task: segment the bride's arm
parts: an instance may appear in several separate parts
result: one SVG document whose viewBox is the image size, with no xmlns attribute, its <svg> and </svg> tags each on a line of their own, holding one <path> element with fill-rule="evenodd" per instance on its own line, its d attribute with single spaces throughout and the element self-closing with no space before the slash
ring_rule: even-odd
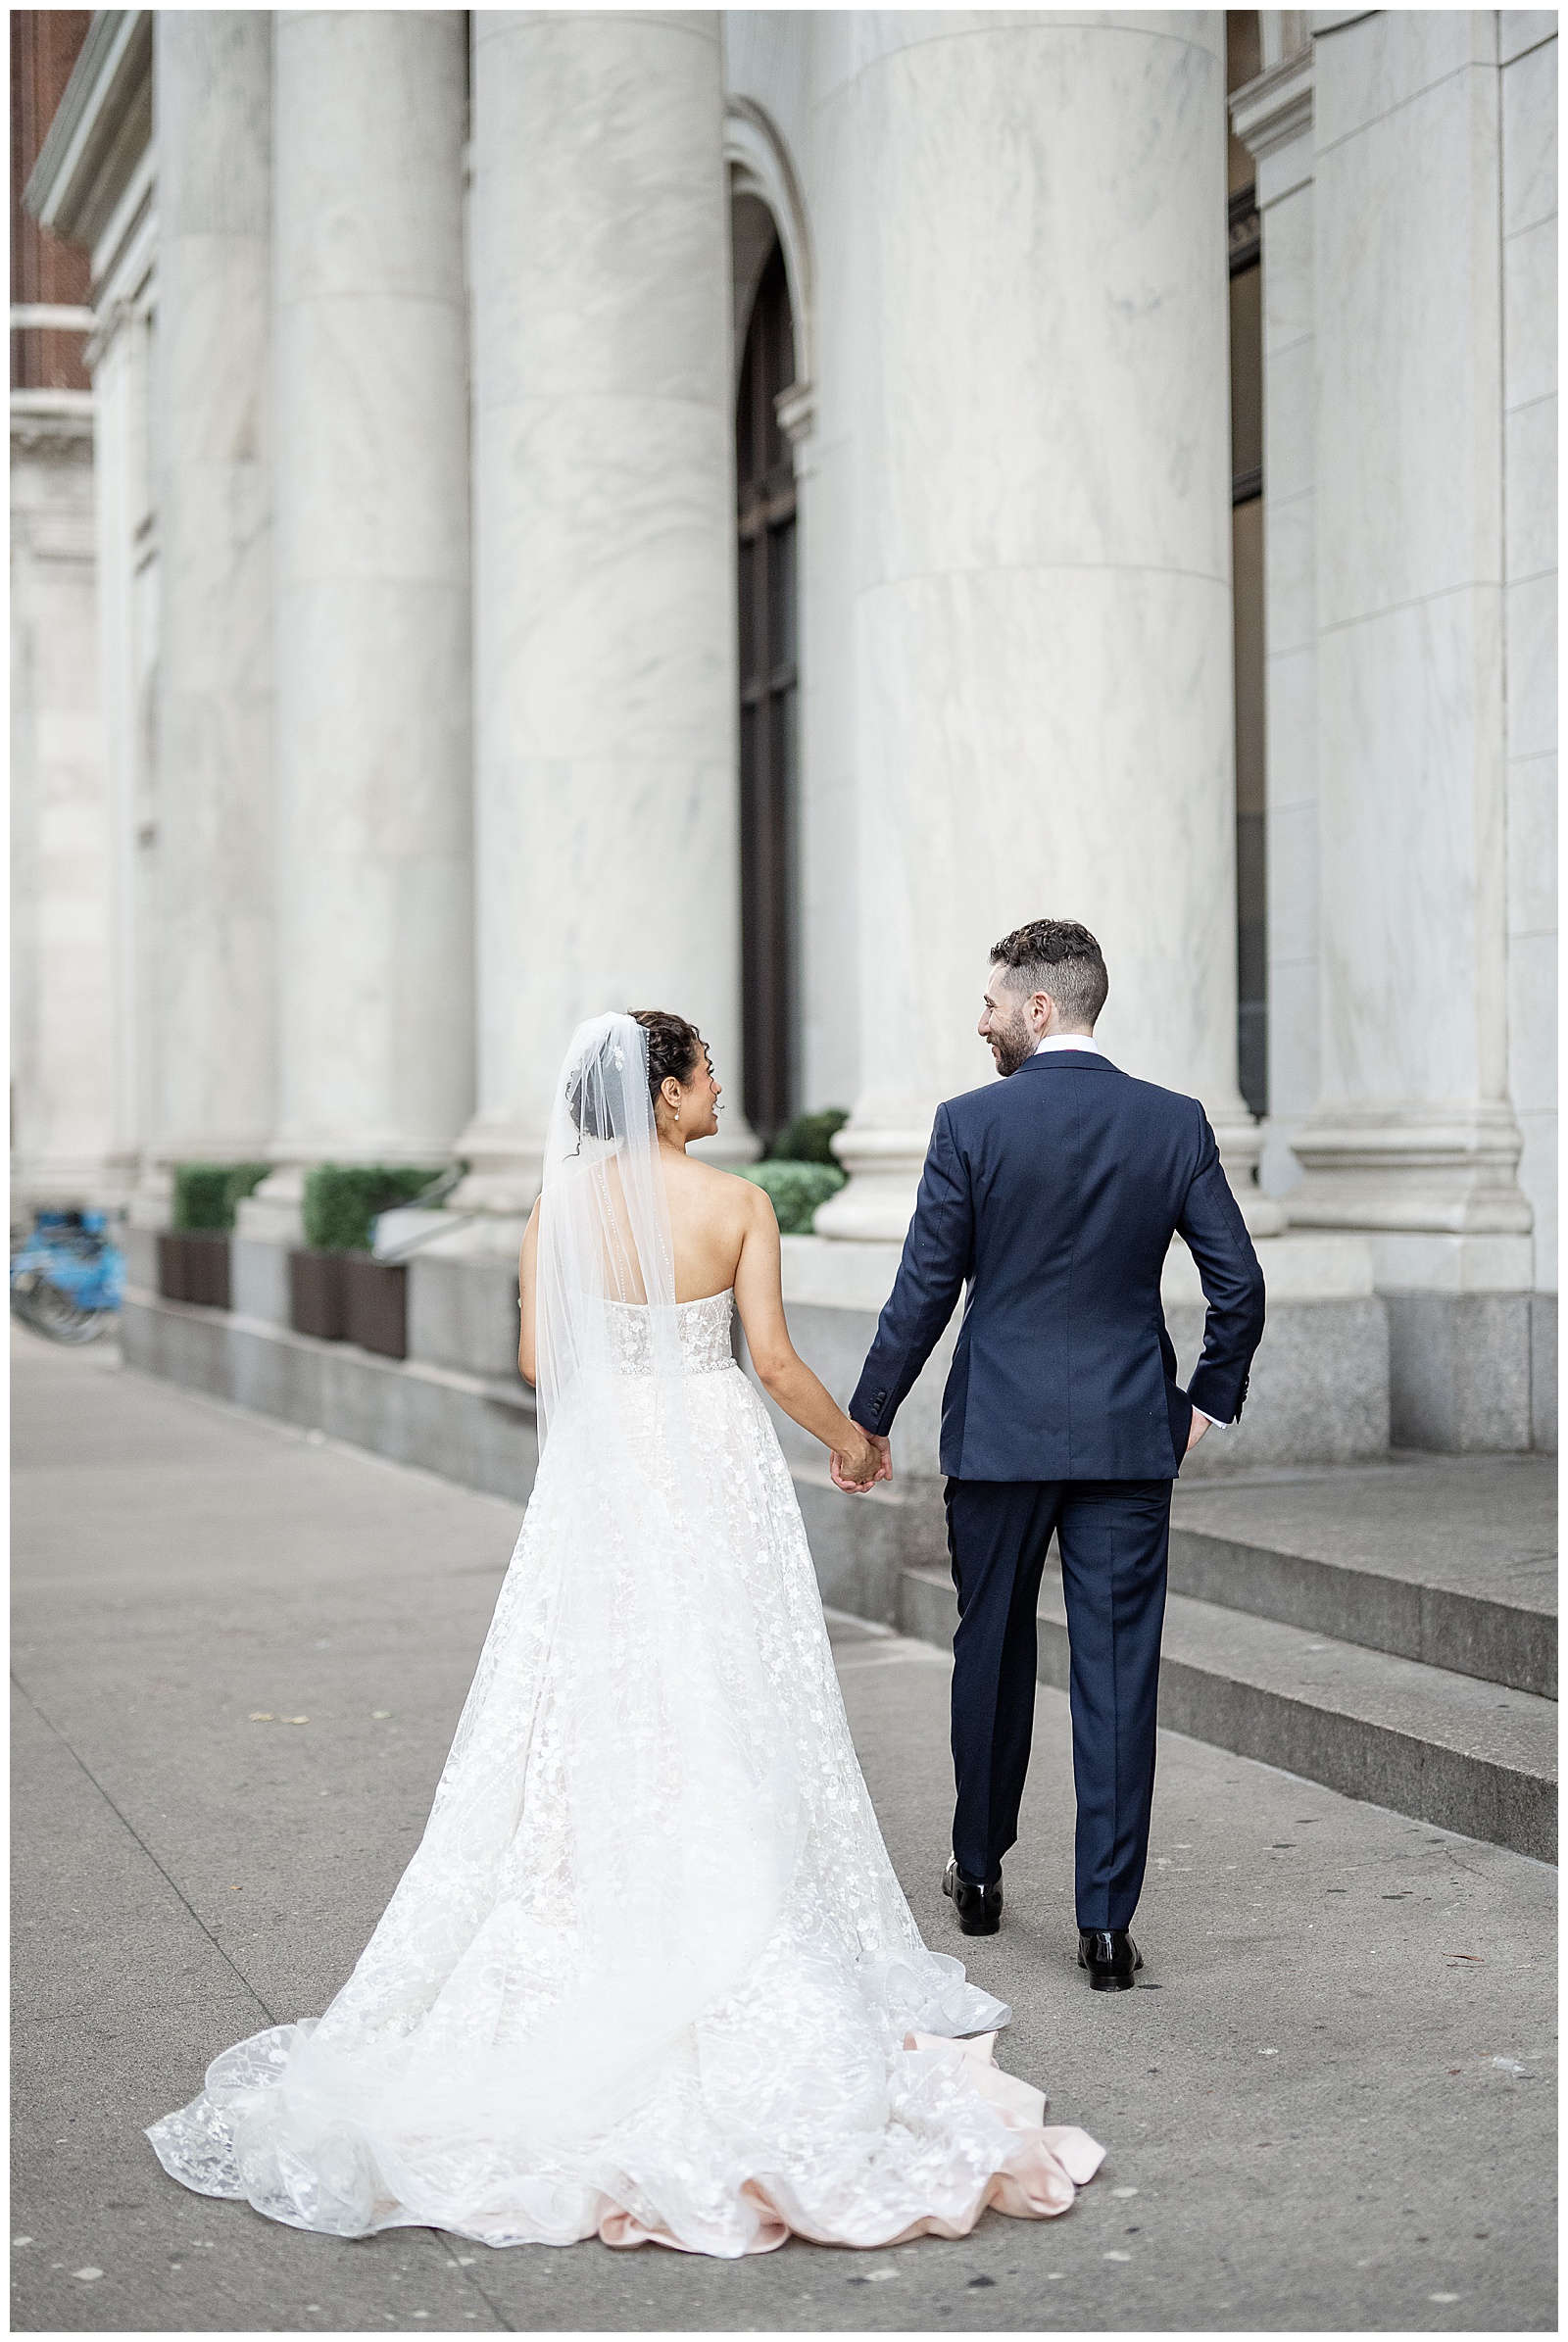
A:
<svg viewBox="0 0 1568 2342">
<path fill-rule="evenodd" d="M 779 1230 L 771 1202 L 762 1190 L 753 1187 L 746 1231 L 734 1280 L 735 1299 L 756 1373 L 766 1391 L 792 1420 L 823 1442 L 837 1457 L 842 1478 L 863 1488 L 892 1471 L 861 1430 L 855 1425 L 794 1349 L 788 1331 L 782 1298 Z"/>
<path fill-rule="evenodd" d="M 518 1358 L 519 1373 L 531 1385 L 536 1383 L 535 1340 L 539 1203 L 536 1199 L 525 1230 L 520 1251 L 518 1276 L 520 1320 Z"/>
</svg>

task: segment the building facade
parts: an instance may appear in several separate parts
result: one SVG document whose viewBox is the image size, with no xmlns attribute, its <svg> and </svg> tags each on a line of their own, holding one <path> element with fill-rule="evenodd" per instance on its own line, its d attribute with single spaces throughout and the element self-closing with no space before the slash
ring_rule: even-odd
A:
<svg viewBox="0 0 1568 2342">
<path fill-rule="evenodd" d="M 276 1168 L 240 1216 L 251 1317 L 267 1322 L 313 1161 L 467 1162 L 436 1258 L 505 1261 L 535 1191 L 550 1089 L 573 1021 L 611 1004 L 666 1004 L 700 1022 L 728 1092 L 721 1158 L 745 1159 L 797 1109 L 844 1105 L 847 1186 L 790 1250 L 792 1318 L 825 1366 L 850 1358 L 890 1283 L 937 1100 L 991 1074 L 973 1030 L 990 943 L 1046 910 L 1091 924 L 1112 974 L 1101 1039 L 1121 1065 L 1203 1099 L 1269 1277 L 1274 1352 L 1231 1460 L 1334 1459 L 1410 1442 L 1511 1449 L 1550 1440 L 1555 1410 L 1555 16 L 1547 11 L 698 13 L 100 11 L 28 174 L 30 215 L 88 254 L 97 655 L 72 707 L 95 740 L 99 872 L 76 908 L 81 957 L 51 943 L 38 858 L 19 854 L 21 988 L 39 1035 L 70 1030 L 74 1098 L 96 1098 L 70 1178 L 156 1227 L 180 1159 L 270 1159 Z M 17 1055 L 18 1174 L 40 1194 L 66 1177 L 48 1091 L 58 1041 Z M 19 746 L 19 821 L 38 828 L 57 766 Z M 1196 1284 L 1173 1259 L 1172 1322 L 1197 1328 Z M 39 577 L 17 492 L 13 574 Z"/>
</svg>

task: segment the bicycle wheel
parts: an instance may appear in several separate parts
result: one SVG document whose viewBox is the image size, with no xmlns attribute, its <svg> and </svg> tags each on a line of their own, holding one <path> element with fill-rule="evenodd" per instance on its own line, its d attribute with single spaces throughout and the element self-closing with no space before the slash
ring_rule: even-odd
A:
<svg viewBox="0 0 1568 2342">
<path fill-rule="evenodd" d="M 52 1340 L 74 1344 L 92 1341 L 105 1330 L 106 1312 L 81 1309 L 66 1292 L 41 1275 L 34 1277 L 29 1288 L 13 1287 L 13 1305 L 29 1324 Z"/>
</svg>

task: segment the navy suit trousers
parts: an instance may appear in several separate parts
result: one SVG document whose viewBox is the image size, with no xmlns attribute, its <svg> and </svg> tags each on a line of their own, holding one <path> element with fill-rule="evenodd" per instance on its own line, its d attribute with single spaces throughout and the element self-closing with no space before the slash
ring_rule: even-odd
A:
<svg viewBox="0 0 1568 2342">
<path fill-rule="evenodd" d="M 952 1736 L 957 1788 L 953 1846 L 961 1873 L 987 1885 L 1000 1878 L 1002 1859 L 1015 1841 L 1020 1801 L 1030 1753 L 1036 1679 L 1038 1595 L 1051 1537 L 1057 1535 L 1070 1646 L 1070 1699 L 1076 1794 L 1076 1907 L 1080 1927 L 1125 1927 L 1136 1910 L 1145 1873 L 1154 1772 L 1158 1666 L 1166 1588 L 1171 1480 L 1005 1482 L 951 1478 L 945 1483 L 949 1544 L 960 1617 L 954 1643 Z"/>
</svg>

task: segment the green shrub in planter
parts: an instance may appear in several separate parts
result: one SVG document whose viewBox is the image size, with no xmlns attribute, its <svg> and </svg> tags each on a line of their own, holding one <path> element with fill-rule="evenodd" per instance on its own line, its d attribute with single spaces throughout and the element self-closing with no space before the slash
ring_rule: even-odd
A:
<svg viewBox="0 0 1568 2342">
<path fill-rule="evenodd" d="M 816 1207 L 846 1184 L 846 1174 L 835 1165 L 793 1159 L 771 1159 L 746 1167 L 741 1175 L 762 1188 L 771 1198 L 781 1234 L 801 1235 L 812 1232 Z"/>
<path fill-rule="evenodd" d="M 367 1165 L 343 1166 L 324 1164 L 313 1168 L 306 1177 L 303 1214 L 306 1244 L 313 1248 L 368 1252 L 372 1247 L 371 1223 L 381 1212 L 413 1202 L 443 1178 L 441 1168 Z"/>
<path fill-rule="evenodd" d="M 237 1202 L 250 1195 L 274 1166 L 267 1163 L 215 1164 L 187 1163 L 174 1166 L 173 1179 L 172 1229 L 177 1232 L 225 1231 L 233 1229 Z"/>
<path fill-rule="evenodd" d="M 774 1142 L 769 1159 L 776 1161 L 800 1161 L 839 1168 L 830 1147 L 831 1138 L 848 1123 L 849 1117 L 847 1110 L 832 1108 L 796 1116 Z"/>
</svg>

